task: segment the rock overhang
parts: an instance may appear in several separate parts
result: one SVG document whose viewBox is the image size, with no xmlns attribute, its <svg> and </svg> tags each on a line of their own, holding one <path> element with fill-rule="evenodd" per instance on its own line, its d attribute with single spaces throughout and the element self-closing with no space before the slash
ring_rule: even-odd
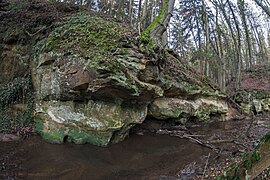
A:
<svg viewBox="0 0 270 180">
<path fill-rule="evenodd" d="M 196 116 L 205 120 L 215 113 L 226 115 L 228 108 L 223 93 L 199 79 L 195 72 L 189 66 L 159 47 L 148 46 L 140 42 L 139 38 L 132 35 L 131 31 L 117 22 L 104 20 L 104 19 L 83 14 L 79 14 L 71 18 L 52 32 L 49 37 L 36 45 L 36 57 L 32 64 L 32 78 L 35 91 L 37 131 L 47 140 L 51 142 L 60 143 L 67 139 L 79 144 L 90 143 L 101 146 L 105 146 L 112 142 L 116 143 L 124 139 L 128 134 L 131 127 L 144 121 L 147 116 L 152 116 L 158 119 L 170 119 L 189 118 L 186 116 Z M 166 100 L 165 106 L 157 102 Z"/>
</svg>

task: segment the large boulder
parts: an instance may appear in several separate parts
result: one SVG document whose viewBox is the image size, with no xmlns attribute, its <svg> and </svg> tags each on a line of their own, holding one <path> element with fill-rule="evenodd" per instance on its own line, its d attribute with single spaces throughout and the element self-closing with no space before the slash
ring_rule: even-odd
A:
<svg viewBox="0 0 270 180">
<path fill-rule="evenodd" d="M 141 42 L 131 30 L 114 21 L 84 14 L 80 14 L 71 18 L 66 22 L 61 24 L 44 40 L 38 43 L 35 48 L 35 59 L 32 64 L 32 78 L 35 91 L 36 112 L 35 116 L 37 124 L 36 129 L 48 141 L 58 143 L 68 140 L 79 144 L 88 142 L 100 146 L 104 146 L 111 142 L 119 142 L 127 136 L 130 128 L 143 122 L 148 115 L 160 119 L 179 119 L 195 116 L 204 120 L 215 114 L 226 114 L 228 110 L 225 95 L 215 88 L 204 78 L 200 76 L 184 61 L 179 59 L 175 53 L 166 51 L 154 44 Z"/>
</svg>

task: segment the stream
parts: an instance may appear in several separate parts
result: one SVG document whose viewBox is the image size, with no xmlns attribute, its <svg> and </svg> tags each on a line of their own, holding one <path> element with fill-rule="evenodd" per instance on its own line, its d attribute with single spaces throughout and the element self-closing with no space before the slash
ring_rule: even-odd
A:
<svg viewBox="0 0 270 180">
<path fill-rule="evenodd" d="M 9 142 L 0 142 L 0 179 L 73 179 L 157 179 L 177 179 L 184 172 L 190 173 L 193 167 L 189 168 L 188 166 L 196 162 L 198 166 L 203 167 L 205 166 L 207 156 L 211 155 L 207 166 L 218 167 L 217 163 L 224 163 L 224 159 L 238 157 L 246 150 L 251 150 L 252 142 L 257 139 L 261 138 L 266 132 L 270 131 L 269 122 L 269 117 L 262 119 L 256 119 L 249 133 L 250 138 L 245 137 L 245 133 L 251 121 L 242 121 L 216 122 L 187 128 L 185 132 L 197 137 L 202 142 L 214 142 L 213 146 L 219 150 L 219 155 L 211 149 L 185 138 L 174 137 L 167 135 L 162 135 L 145 131 L 142 136 L 134 133 L 129 136 L 125 141 L 105 147 L 99 147 L 88 144 L 84 145 L 76 145 L 72 143 L 56 144 L 51 144 L 44 141 L 38 136 L 33 135 L 24 140 Z M 232 139 L 235 141 L 221 141 L 224 140 Z M 214 173 L 219 171 L 213 170 L 209 173 Z M 201 168 L 201 172 L 205 168 Z"/>
<path fill-rule="evenodd" d="M 187 140 L 171 137 L 164 135 L 158 135 L 148 134 L 141 136 L 133 134 L 125 141 L 105 148 L 93 146 L 89 144 L 83 145 L 75 145 L 71 143 L 67 143 L 60 145 L 46 143 L 37 136 L 33 136 L 25 140 L 17 142 L 0 142 L 0 152 L 7 153 L 0 160 L 7 162 L 0 172 L 4 178 L 27 179 L 147 179 L 151 178 L 156 179 L 177 174 L 177 172 L 187 164 L 197 160 L 202 156 L 208 154 L 209 150 L 199 145 L 192 143 Z"/>
</svg>

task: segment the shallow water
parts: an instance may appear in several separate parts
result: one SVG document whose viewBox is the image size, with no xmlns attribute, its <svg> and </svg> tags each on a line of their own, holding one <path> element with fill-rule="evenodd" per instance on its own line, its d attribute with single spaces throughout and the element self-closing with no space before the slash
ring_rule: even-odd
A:
<svg viewBox="0 0 270 180">
<path fill-rule="evenodd" d="M 0 179 L 7 179 L 10 177 L 16 179 L 28 179 L 32 180 L 41 179 L 63 179 L 67 180 L 88 179 L 118 179 L 135 179 L 169 179 L 165 177 L 175 177 L 184 166 L 186 171 L 190 169 L 186 165 L 194 164 L 191 162 L 196 162 L 199 168 L 204 168 L 206 157 L 210 152 L 212 160 L 209 160 L 209 166 L 215 167 L 217 162 L 218 164 L 229 157 L 234 157 L 239 152 L 247 147 L 252 146 L 252 142 L 262 137 L 266 132 L 270 131 L 269 118 L 263 119 L 254 119 L 257 120 L 249 131 L 250 137 L 246 137 L 247 128 L 250 126 L 250 121 L 239 121 L 217 122 L 196 126 L 189 127 L 186 133 L 190 133 L 198 136 L 202 141 L 229 140 L 237 140 L 237 144 L 229 141 L 228 143 L 214 143 L 215 147 L 221 150 L 218 156 L 210 149 L 187 140 L 172 136 L 146 133 L 142 136 L 136 134 L 132 134 L 123 142 L 105 147 L 99 147 L 88 144 L 84 145 L 76 145 L 72 143 L 67 143 L 59 145 L 47 143 L 37 136 L 32 136 L 27 139 L 14 142 L 0 142 Z M 160 121 L 146 123 L 138 129 L 138 133 L 145 128 L 149 130 L 158 130 L 160 127 Z"/>
<path fill-rule="evenodd" d="M 154 135 L 148 134 L 141 136 L 133 134 L 123 142 L 107 147 L 97 147 L 89 144 L 85 145 L 75 145 L 71 143 L 67 143 L 60 145 L 56 145 L 47 143 L 35 136 L 29 138 L 29 139 L 17 142 L 0 142 L 1 161 L 6 163 L 4 169 L 0 170 L 1 177 L 15 177 L 15 179 L 158 179 L 158 177 L 176 175 L 178 171 L 186 165 L 197 160 L 202 156 L 208 154 L 209 150 L 186 140 L 174 137 L 170 137 L 165 135 Z"/>
</svg>

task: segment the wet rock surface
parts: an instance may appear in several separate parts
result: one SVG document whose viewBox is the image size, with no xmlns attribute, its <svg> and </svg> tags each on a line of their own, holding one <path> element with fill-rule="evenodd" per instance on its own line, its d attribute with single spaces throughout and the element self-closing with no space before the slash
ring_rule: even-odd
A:
<svg viewBox="0 0 270 180">
<path fill-rule="evenodd" d="M 229 109 L 227 103 L 221 100 L 201 98 L 191 101 L 193 100 L 186 100 L 178 98 L 158 98 L 153 101 L 150 105 L 149 110 L 149 115 L 152 116 L 157 119 L 178 119 L 181 123 L 181 119 L 183 121 L 182 124 L 185 124 L 189 117 L 193 117 L 198 119 L 200 121 L 205 121 L 210 120 L 210 115 L 213 114 L 222 114 L 225 116 Z M 221 116 L 220 118 L 221 122 L 223 120 Z"/>
<path fill-rule="evenodd" d="M 144 104 L 124 104 L 120 102 L 116 102 L 96 101 L 90 100 L 85 103 L 78 103 L 71 101 L 59 102 L 61 101 L 44 101 L 37 105 L 37 113 L 39 113 L 38 117 L 43 120 L 38 121 L 36 125 L 37 132 L 41 134 L 45 140 L 54 143 L 63 143 L 65 140 L 73 142 L 77 144 L 91 143 L 96 145 L 103 146 L 108 145 L 109 142 L 118 142 L 124 139 L 128 134 L 130 129 L 135 123 L 139 124 L 143 122 L 147 114 L 147 106 Z M 116 130 L 121 134 L 113 134 Z M 45 120 L 46 123 L 42 122 Z"/>
</svg>

